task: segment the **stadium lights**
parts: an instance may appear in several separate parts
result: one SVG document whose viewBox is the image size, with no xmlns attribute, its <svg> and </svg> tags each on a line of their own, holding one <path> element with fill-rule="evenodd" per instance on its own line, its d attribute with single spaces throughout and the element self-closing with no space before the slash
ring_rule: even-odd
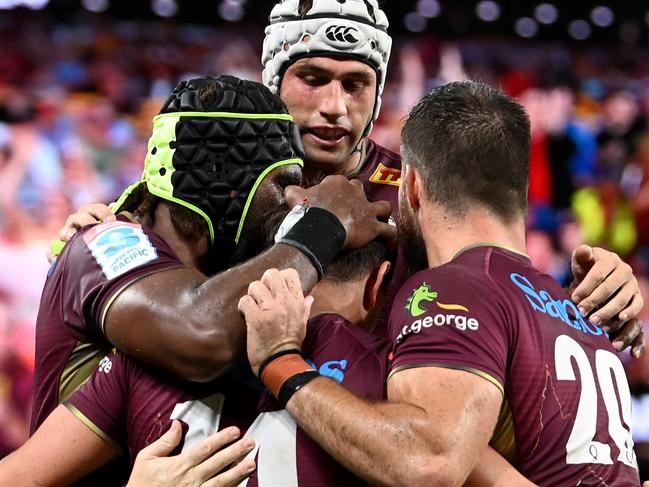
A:
<svg viewBox="0 0 649 487">
<path fill-rule="evenodd" d="M 229 22 L 236 22 L 240 21 L 244 17 L 243 0 L 224 0 L 219 4 L 218 11 L 220 16 L 225 20 Z"/>
<path fill-rule="evenodd" d="M 576 40 L 584 40 L 590 37 L 592 29 L 589 23 L 583 20 L 574 20 L 569 24 L 568 29 L 569 34 Z"/>
<path fill-rule="evenodd" d="M 404 20 L 403 21 L 404 25 L 409 31 L 417 33 L 423 32 L 426 28 L 428 23 L 426 18 L 416 12 L 410 12 L 404 16 Z"/>
<path fill-rule="evenodd" d="M 604 6 L 599 6 L 592 9 L 590 18 L 593 24 L 599 27 L 608 27 L 612 25 L 615 17 L 614 13 L 610 7 Z"/>
<path fill-rule="evenodd" d="M 172 17 L 176 14 L 178 10 L 178 6 L 175 0 L 152 0 L 151 8 L 156 15 L 163 17 Z"/>
<path fill-rule="evenodd" d="M 81 2 L 83 7 L 87 10 L 94 12 L 103 12 L 107 10 L 109 6 L 109 0 L 82 0 Z"/>
<path fill-rule="evenodd" d="M 417 5 L 417 12 L 422 16 L 428 18 L 434 18 L 440 15 L 441 11 L 441 7 L 439 1 L 435 0 L 418 0 Z"/>
<path fill-rule="evenodd" d="M 476 15 L 482 20 L 486 22 L 493 22 L 497 20 L 500 16 L 501 12 L 501 8 L 496 2 L 489 0 L 485 0 L 479 2 L 476 6 Z"/>
<path fill-rule="evenodd" d="M 0 9 L 11 9 L 17 7 L 25 7 L 29 8 L 33 10 L 39 10 L 44 8 L 49 2 L 49 0 L 0 0 Z"/>
<path fill-rule="evenodd" d="M 539 29 L 536 21 L 529 17 L 522 17 L 516 21 L 514 27 L 517 34 L 522 37 L 527 38 L 532 38 L 537 34 Z"/>
<path fill-rule="evenodd" d="M 558 10 L 554 5 L 547 3 L 542 3 L 535 8 L 534 15 L 536 19 L 539 23 L 548 25 L 555 23 L 558 19 L 559 15 Z"/>
</svg>

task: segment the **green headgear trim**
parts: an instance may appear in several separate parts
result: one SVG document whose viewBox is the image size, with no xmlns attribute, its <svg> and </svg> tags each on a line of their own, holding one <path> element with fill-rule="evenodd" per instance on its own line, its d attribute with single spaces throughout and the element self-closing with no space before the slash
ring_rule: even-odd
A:
<svg viewBox="0 0 649 487">
<path fill-rule="evenodd" d="M 127 188 L 114 205 L 113 212 L 118 213 L 133 190 L 145 182 L 150 193 L 164 199 L 186 207 L 202 216 L 207 223 L 211 242 L 215 242 L 215 233 L 214 222 L 204 210 L 194 204 L 174 196 L 174 187 L 171 176 L 177 171 L 173 164 L 176 145 L 170 143 L 178 138 L 177 129 L 180 119 L 203 119 L 207 118 L 224 119 L 284 121 L 292 124 L 293 118 L 288 114 L 256 114 L 221 112 L 177 112 L 157 115 L 153 120 L 153 132 L 148 143 L 148 149 L 144 165 L 144 169 L 141 180 Z M 296 164 L 303 168 L 303 161 L 298 158 L 293 157 L 271 163 L 257 178 L 247 197 L 239 222 L 234 244 L 238 244 L 248 211 L 254 196 L 260 184 L 271 171 L 282 166 Z"/>
<path fill-rule="evenodd" d="M 258 187 L 269 173 L 278 167 L 295 164 L 296 164 L 303 168 L 303 160 L 295 158 L 277 162 L 270 166 L 259 175 L 246 201 L 245 206 L 240 221 L 235 239 L 235 243 L 238 244 L 248 211 Z"/>
</svg>

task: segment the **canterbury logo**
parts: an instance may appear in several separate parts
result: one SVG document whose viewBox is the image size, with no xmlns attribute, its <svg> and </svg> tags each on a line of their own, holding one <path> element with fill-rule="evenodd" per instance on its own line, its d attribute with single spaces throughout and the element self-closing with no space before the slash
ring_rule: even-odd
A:
<svg viewBox="0 0 649 487">
<path fill-rule="evenodd" d="M 344 42 L 351 43 L 355 43 L 360 40 L 354 34 L 358 35 L 357 29 L 353 27 L 342 26 L 338 25 L 333 25 L 326 29 L 325 34 L 328 39 L 332 41 Z"/>
</svg>

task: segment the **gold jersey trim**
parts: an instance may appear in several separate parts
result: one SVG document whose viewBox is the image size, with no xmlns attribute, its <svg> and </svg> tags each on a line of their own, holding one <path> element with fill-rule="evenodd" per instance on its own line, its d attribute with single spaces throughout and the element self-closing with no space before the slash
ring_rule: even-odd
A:
<svg viewBox="0 0 649 487">
<path fill-rule="evenodd" d="M 503 249 L 505 250 L 527 258 L 528 260 L 532 260 L 528 255 L 524 253 L 514 249 L 494 242 L 479 242 L 467 246 L 461 249 L 454 255 L 452 259 L 454 259 L 458 257 L 462 254 L 472 249 L 482 247 L 493 247 Z"/>
<path fill-rule="evenodd" d="M 69 401 L 65 401 L 63 404 L 70 412 L 86 426 L 96 434 L 113 448 L 122 453 L 123 450 L 121 446 L 113 440 L 102 430 L 73 405 Z"/>
<path fill-rule="evenodd" d="M 510 404 L 506 396 L 503 401 L 495 429 L 489 444 L 493 448 L 511 464 L 515 466 L 518 464 L 518 458 L 515 431 L 513 416 Z"/>
<path fill-rule="evenodd" d="M 63 402 L 89 379 L 103 357 L 109 353 L 110 349 L 105 348 L 101 348 L 98 344 L 77 342 L 65 365 L 60 379 L 59 388 L 59 402 Z"/>
</svg>

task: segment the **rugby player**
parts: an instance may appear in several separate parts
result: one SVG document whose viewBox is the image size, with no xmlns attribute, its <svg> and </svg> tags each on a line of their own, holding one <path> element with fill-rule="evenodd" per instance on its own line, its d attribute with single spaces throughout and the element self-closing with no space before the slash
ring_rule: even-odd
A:
<svg viewBox="0 0 649 487">
<path fill-rule="evenodd" d="M 308 215 L 311 223 L 326 232 L 317 242 L 291 239 L 276 244 L 267 252 L 226 273 L 206 277 L 262 250 L 260 229 L 270 211 L 275 211 L 285 202 L 284 187 L 300 182 L 302 147 L 298 132 L 280 99 L 258 84 L 223 76 L 215 79 L 203 78 L 178 85 L 155 121 L 142 181 L 127 190 L 117 203 L 117 211 L 135 212 L 135 218 L 124 212 L 115 221 L 84 229 L 70 241 L 50 271 L 43 294 L 37 322 L 35 393 L 32 432 L 68 393 L 79 386 L 113 345 L 139 359 L 191 380 L 204 381 L 235 367 L 244 356 L 245 327 L 236 308 L 236 292 L 241 292 L 272 263 L 294 264 L 303 269 L 308 290 L 339 248 L 360 246 L 380 235 L 390 238 L 396 230 L 376 217 L 389 218 L 389 203 L 368 203 L 359 186 L 341 177 L 324 180 L 321 195 L 311 199 L 321 209 Z"/>
<path fill-rule="evenodd" d="M 183 442 L 183 450 L 195 448 L 196 441 L 216 431 L 220 427 L 233 425 L 248 429 L 246 437 L 256 439 L 258 454 L 258 474 L 254 473 L 247 485 L 361 485 L 362 482 L 337 463 L 305 434 L 265 390 L 231 379 L 202 384 L 183 381 L 141 364 L 114 349 L 102 362 L 89 381 L 53 412 L 22 449 L 0 464 L 0 483 L 10 483 L 17 479 L 45 487 L 75 481 L 86 473 L 125 452 L 133 457 L 166 430 L 174 419 L 182 420 L 187 430 Z M 312 307 L 304 352 L 315 369 L 352 389 L 369 400 L 385 399 L 385 376 L 387 372 L 388 342 L 370 332 L 380 307 L 384 279 L 389 269 L 388 252 L 384 244 L 374 241 L 364 247 L 343 255 L 333 262 L 322 280 L 312 291 L 317 304 Z M 243 445 L 236 450 L 239 454 L 248 452 Z M 293 458 L 292 462 L 281 461 L 283 457 Z M 38 458 L 38 467 L 31 466 Z"/>
<path fill-rule="evenodd" d="M 303 486 L 327 486 L 364 485 L 361 481 L 327 454 L 296 424 L 276 400 L 266 391 L 239 381 L 221 380 L 207 385 L 184 382 L 141 364 L 114 350 L 102 362 L 89 381 L 53 412 L 24 447 L 0 465 L 0 482 L 10 484 L 17 480 L 46 487 L 76 480 L 84 473 L 125 452 L 132 458 L 165 430 L 173 420 L 182 420 L 186 429 L 182 455 L 201 450 L 195 442 L 221 427 L 230 426 L 219 433 L 233 440 L 238 428 L 247 429 L 246 438 L 255 440 L 256 448 L 251 450 L 253 443 L 242 443 L 217 454 L 222 456 L 248 454 L 250 458 L 240 465 L 255 466 L 251 458 L 256 458 L 258 468 L 244 484 L 250 487 L 268 485 Z M 388 272 L 387 250 L 383 244 L 375 241 L 362 248 L 338 257 L 331 265 L 322 280 L 314 289 L 303 353 L 313 368 L 370 401 L 384 400 L 386 396 L 385 383 L 388 367 L 389 343 L 380 336 L 370 332 L 380 308 L 384 279 Z M 507 464 L 494 454 L 489 460 L 488 470 L 507 468 Z M 242 469 L 237 466 L 234 471 L 220 474 L 224 486 L 228 478 L 240 478 Z M 197 469 L 188 469 L 178 481 L 198 472 L 210 472 L 208 465 Z M 514 484 L 516 472 L 509 466 L 511 485 L 530 485 L 528 482 Z M 134 472 L 128 485 L 135 485 L 139 472 Z M 493 485 L 481 473 L 482 486 Z M 291 288 L 292 292 L 302 297 L 302 288 Z M 31 466 L 38 458 L 38 469 Z"/>
<path fill-rule="evenodd" d="M 328 175 L 341 175 L 361 181 L 368 199 L 374 201 L 389 200 L 395 220 L 398 213 L 398 189 L 401 178 L 401 157 L 380 146 L 369 138 L 373 122 L 379 114 L 392 42 L 387 32 L 388 19 L 375 0 L 281 0 L 272 9 L 263 46 L 262 58 L 264 83 L 282 98 L 300 129 L 305 150 L 304 187 Z M 642 308 L 642 297 L 630 267 L 617 256 L 602 249 L 592 249 L 582 246 L 573 255 L 573 270 L 577 279 L 571 297 L 584 313 L 596 324 L 605 324 L 615 342 L 616 349 L 621 350 L 631 344 L 633 356 L 639 356 L 645 347 L 641 324 L 635 318 Z M 79 227 L 99 221 L 110 221 L 115 217 L 106 205 L 94 204 L 85 206 L 69 218 L 59 236 L 66 241 Z M 388 303 L 408 275 L 400 252 L 393 273 L 393 283 L 388 294 Z M 317 196 L 292 190 L 292 203 Z M 229 290 L 225 289 L 218 299 L 232 307 L 235 303 Z M 206 356 L 205 367 L 223 368 L 222 362 Z M 266 260 L 273 267 L 284 268 L 287 264 L 281 261 L 272 262 L 270 254 Z M 223 317 L 235 323 L 238 317 L 227 312 Z M 199 376 L 212 375 L 213 369 L 200 371 Z M 177 373 L 191 379 L 186 373 L 183 365 Z M 302 279 L 306 291 L 313 284 Z"/>
<path fill-rule="evenodd" d="M 639 486 L 639 480 L 631 433 L 630 396 L 624 370 L 604 332 L 584 319 L 567 294 L 554 280 L 536 270 L 525 253 L 525 223 L 529 174 L 529 119 L 520 105 L 499 91 L 481 83 L 463 82 L 446 85 L 428 94 L 411 112 L 402 132 L 405 171 L 400 193 L 400 233 L 409 250 L 405 256 L 426 256 L 429 268 L 411 277 L 395 298 L 389 324 L 392 347 L 387 403 L 371 403 L 313 371 L 299 355 L 305 324 L 305 299 L 295 290 L 300 283 L 295 273 L 269 270 L 238 303 L 248 325 L 247 347 L 250 365 L 303 429 L 344 465 L 371 483 L 386 485 L 462 485 L 488 444 L 509 459 L 528 479 L 540 485 L 593 485 Z"/>
</svg>

